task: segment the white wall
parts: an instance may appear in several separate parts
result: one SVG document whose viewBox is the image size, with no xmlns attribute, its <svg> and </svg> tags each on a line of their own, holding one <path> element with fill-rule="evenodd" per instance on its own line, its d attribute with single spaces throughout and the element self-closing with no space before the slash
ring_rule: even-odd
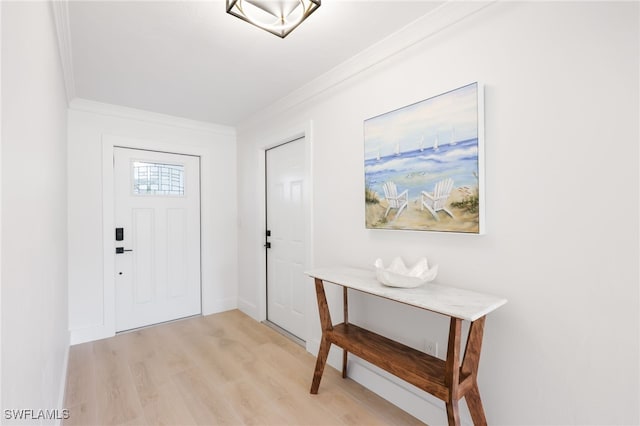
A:
<svg viewBox="0 0 640 426">
<path fill-rule="evenodd" d="M 235 308 L 237 304 L 237 295 L 236 188 L 236 150 L 234 129 L 225 127 L 115 106 L 76 99 L 71 104 L 69 115 L 68 159 L 69 261 L 69 318 L 72 344 L 111 336 L 115 333 L 113 287 L 113 263 L 112 246 L 113 226 L 112 209 L 103 214 L 103 202 L 112 182 L 103 182 L 103 164 L 110 165 L 113 144 L 131 147 L 201 155 L 202 278 L 203 314 L 209 314 Z"/>
<path fill-rule="evenodd" d="M 2 406 L 4 419 L 4 409 L 50 409 L 61 408 L 64 386 L 69 339 L 67 315 L 67 270 L 66 125 L 67 106 L 54 25 L 50 5 L 44 2 L 32 3 L 2 2 L 2 179 L 2 246 L 1 250 L 2 310 Z"/>
<path fill-rule="evenodd" d="M 2 54 L 1 55 L 2 49 L 2 7 L 0 4 L 0 241 L 2 241 L 2 210 L 1 206 L 2 192 L 2 141 L 3 137 L 2 126 L 3 119 L 2 108 Z M 2 245 L 0 242 L 0 342 L 2 342 L 2 264 Z M 2 376 L 2 351 L 0 347 L 0 379 Z M 0 407 L 2 404 L 2 387 L 0 384 Z"/>
<path fill-rule="evenodd" d="M 441 267 L 438 282 L 503 296 L 510 302 L 488 317 L 479 376 L 479 383 L 489 423 L 506 425 L 607 424 L 639 424 L 639 175 L 639 7 L 637 3 L 590 2 L 496 3 L 367 68 L 326 90 L 313 91 L 323 85 L 314 83 L 238 127 L 239 252 L 245 266 L 239 272 L 239 306 L 258 306 L 261 282 L 260 255 L 254 248 L 261 243 L 263 228 L 260 207 L 261 176 L 255 171 L 264 134 L 276 134 L 296 124 L 313 120 L 314 266 L 341 264 L 370 267 L 377 256 L 388 260 L 397 254 L 412 262 L 424 255 Z M 363 183 L 363 120 L 474 81 L 485 84 L 487 235 L 477 236 L 417 232 L 366 230 L 364 226 Z M 438 340 L 441 353 L 446 346 L 447 320 L 386 301 L 354 295 L 350 300 L 350 319 L 420 349 L 426 337 Z M 395 401 L 430 424 L 445 423 L 443 405 L 423 403 L 411 393 Z M 386 380 L 379 380 L 366 368 L 355 364 L 353 373 L 370 387 L 390 397 L 398 390 Z M 316 347 L 320 332 L 317 318 L 307 346 Z M 467 6 L 453 3 L 434 12 L 435 19 L 446 17 L 450 8 Z M 428 31 L 425 20 L 407 31 Z M 341 301 L 332 291 L 330 305 Z M 375 48 L 362 58 L 375 56 Z M 257 310 L 245 309 L 255 317 Z M 341 319 L 336 308 L 334 320 Z"/>
</svg>

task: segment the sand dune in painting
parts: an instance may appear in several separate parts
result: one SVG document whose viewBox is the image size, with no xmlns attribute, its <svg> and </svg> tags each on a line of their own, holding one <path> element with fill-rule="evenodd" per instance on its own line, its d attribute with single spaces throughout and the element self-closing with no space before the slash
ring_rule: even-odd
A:
<svg viewBox="0 0 640 426">
<path fill-rule="evenodd" d="M 463 208 L 451 206 L 457 202 L 461 202 L 469 197 L 474 192 L 466 188 L 456 188 L 452 192 L 447 202 L 447 208 L 453 213 L 454 219 L 443 211 L 438 212 L 438 222 L 426 208 L 421 211 L 420 198 L 410 198 L 408 206 L 397 218 L 397 209 L 391 209 L 385 219 L 384 215 L 388 205 L 384 198 L 377 203 L 366 203 L 366 222 L 369 228 L 386 229 L 436 230 L 447 232 L 454 232 L 477 233 L 479 229 L 479 217 L 478 212 L 472 213 Z"/>
</svg>

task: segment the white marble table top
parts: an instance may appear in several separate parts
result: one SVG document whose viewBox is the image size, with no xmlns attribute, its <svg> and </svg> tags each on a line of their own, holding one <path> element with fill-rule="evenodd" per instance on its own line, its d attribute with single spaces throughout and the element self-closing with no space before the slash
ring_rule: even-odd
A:
<svg viewBox="0 0 640 426">
<path fill-rule="evenodd" d="M 472 291 L 439 284 L 427 283 L 415 288 L 398 288 L 385 286 L 376 279 L 375 271 L 371 270 L 347 267 L 331 267 L 314 269 L 304 272 L 309 276 L 352 289 L 360 291 L 452 317 L 470 321 L 474 321 L 484 316 L 506 303 L 506 299 Z"/>
</svg>

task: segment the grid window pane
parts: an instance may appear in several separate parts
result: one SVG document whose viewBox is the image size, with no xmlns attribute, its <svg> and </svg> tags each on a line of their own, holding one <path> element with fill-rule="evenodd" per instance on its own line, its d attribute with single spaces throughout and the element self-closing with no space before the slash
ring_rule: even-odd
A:
<svg viewBox="0 0 640 426">
<path fill-rule="evenodd" d="M 135 161 L 133 164 L 134 185 L 133 190 L 135 195 L 184 195 L 184 166 L 180 165 L 175 165 Z"/>
</svg>

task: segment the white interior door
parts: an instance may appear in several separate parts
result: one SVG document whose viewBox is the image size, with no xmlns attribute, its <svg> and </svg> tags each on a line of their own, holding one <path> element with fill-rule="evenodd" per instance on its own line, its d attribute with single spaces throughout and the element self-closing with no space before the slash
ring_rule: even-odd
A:
<svg viewBox="0 0 640 426">
<path fill-rule="evenodd" d="M 200 254 L 200 174 L 198 157 L 116 147 L 114 151 L 114 179 L 116 239 L 114 247 L 115 262 L 116 332 L 181 318 L 201 313 Z"/>
<path fill-rule="evenodd" d="M 309 284 L 304 274 L 305 242 L 305 218 L 304 203 L 306 187 L 305 182 L 305 143 L 303 138 L 266 151 L 267 220 L 268 240 L 270 247 L 267 251 L 267 319 L 290 333 L 303 340 L 305 336 L 305 309 L 304 290 Z"/>
</svg>

